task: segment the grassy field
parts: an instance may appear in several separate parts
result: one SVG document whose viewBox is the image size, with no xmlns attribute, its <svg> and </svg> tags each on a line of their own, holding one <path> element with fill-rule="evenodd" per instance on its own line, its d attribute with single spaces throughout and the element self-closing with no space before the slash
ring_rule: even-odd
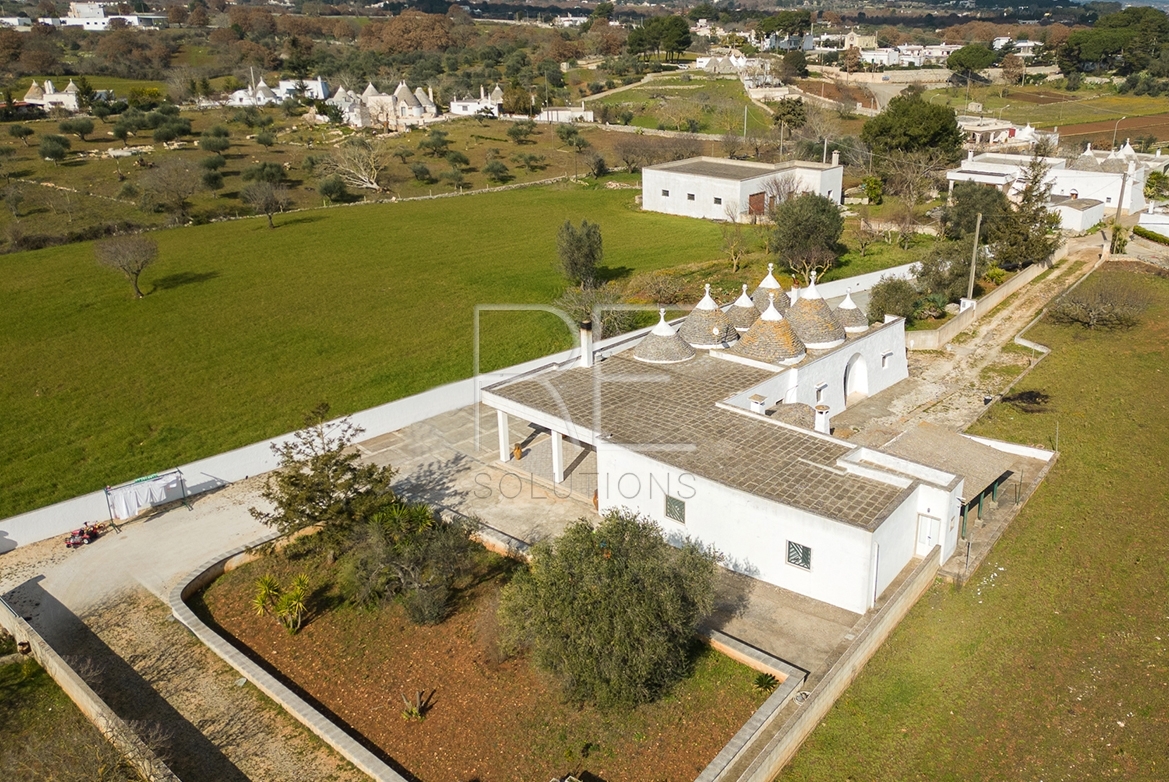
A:
<svg viewBox="0 0 1169 782">
<path fill-rule="evenodd" d="M 124 765 L 116 751 L 81 713 L 45 671 L 31 659 L 0 667 L 0 730 L 5 738 L 0 744 L 0 777 L 8 782 L 41 782 L 46 779 L 64 782 L 117 782 L 140 779 L 135 772 Z"/>
<path fill-rule="evenodd" d="M 0 210 L 0 236 L 12 237 L 14 229 L 24 236 L 67 235 L 93 225 L 126 222 L 143 226 L 162 226 L 169 216 L 140 208 L 139 194 L 148 171 L 129 158 L 115 160 L 105 156 L 106 150 L 123 146 L 109 135 L 114 123 L 95 121 L 96 129 L 85 141 L 72 137 L 72 154 L 58 166 L 36 154 L 40 136 L 59 133 L 55 119 L 24 123 L 36 132 L 26 145 L 5 134 L 0 135 L 0 146 L 14 149 L 13 157 L 1 162 L 9 185 L 4 192 L 6 208 Z M 265 113 L 273 119 L 278 143 L 266 148 L 251 138 L 258 130 L 233 121 L 234 110 L 185 111 L 182 116 L 191 120 L 194 135 L 220 124 L 231 131 L 231 147 L 225 152 L 224 185 L 220 191 L 200 190 L 189 199 L 191 216 L 198 221 L 252 213 L 240 197 L 243 170 L 260 163 L 273 162 L 285 167 L 292 207 L 321 206 L 325 201 L 317 192 L 320 176 L 305 163 L 309 157 L 323 158 L 350 132 L 331 127 L 314 127 L 272 108 Z M 613 146 L 632 141 L 629 135 L 590 127 L 581 131 L 590 146 L 579 156 L 559 141 L 550 125 L 541 125 L 530 143 L 516 145 L 505 134 L 511 123 L 489 121 L 481 123 L 469 119 L 442 123 L 441 130 L 449 133 L 450 149 L 466 155 L 464 190 L 493 187 L 481 170 L 490 158 L 501 159 L 509 168 L 508 182 L 526 182 L 587 173 L 586 158 L 593 153 L 603 155 L 612 167 L 621 164 Z M 392 157 L 383 175 L 384 192 L 350 190 L 352 200 L 418 197 L 452 192 L 455 188 L 441 176 L 451 168 L 443 159 L 427 156 L 416 148 L 427 132 L 413 130 L 390 140 L 390 146 L 414 153 L 403 162 Z M 130 145 L 152 147 L 141 159 L 155 165 L 174 156 L 186 158 L 199 177 L 198 161 L 210 156 L 196 147 L 197 136 L 182 141 L 176 149 L 163 149 L 151 141 L 149 129 L 130 139 Z M 518 153 L 542 158 L 529 169 L 511 160 Z M 409 168 L 420 162 L 430 170 L 430 180 L 419 180 Z"/>
<path fill-rule="evenodd" d="M 554 266 L 556 229 L 567 219 L 596 221 L 603 229 L 609 276 L 719 257 L 721 237 L 713 223 L 642 212 L 634 204 L 634 192 L 566 184 L 449 199 L 316 210 L 277 218 L 277 230 L 269 230 L 262 218 L 156 232 L 161 260 L 142 276 L 146 299 L 134 301 L 125 279 L 95 264 L 90 243 L 0 256 L 0 355 L 6 357 L 0 395 L 6 413 L 0 420 L 1 517 L 294 429 L 311 406 L 326 399 L 338 414 L 356 411 L 469 375 L 472 370 L 472 307 L 481 302 L 550 303 L 565 286 Z M 500 367 L 569 346 L 570 338 L 552 315 L 484 315 L 484 361 Z"/>
<path fill-rule="evenodd" d="M 1042 324 L 1027 335 L 1054 350 L 1017 388 L 1050 394 L 1048 412 L 1027 414 L 1000 402 L 972 432 L 1052 448 L 1058 423 L 1060 460 L 971 582 L 963 589 L 937 584 L 919 602 L 821 724 L 780 780 L 912 779 L 941 780 L 1161 780 L 1169 778 L 1165 749 L 1169 728 L 1169 616 L 1164 599 L 1169 590 L 1169 495 L 1164 478 L 1169 457 L 1169 393 L 1166 389 L 1165 343 L 1169 340 L 1169 279 L 1140 278 L 1154 301 L 1141 326 L 1130 332 L 1094 332 Z"/>
<path fill-rule="evenodd" d="M 743 109 L 748 108 L 748 129 L 764 133 L 774 125 L 771 116 L 749 100 L 740 82 L 736 79 L 707 78 L 687 75 L 656 78 L 643 85 L 589 101 L 595 112 L 602 103 L 620 110 L 630 110 L 634 115 L 631 125 L 653 129 L 686 130 L 688 119 L 697 123 L 699 132 L 708 133 L 743 132 Z"/>
</svg>

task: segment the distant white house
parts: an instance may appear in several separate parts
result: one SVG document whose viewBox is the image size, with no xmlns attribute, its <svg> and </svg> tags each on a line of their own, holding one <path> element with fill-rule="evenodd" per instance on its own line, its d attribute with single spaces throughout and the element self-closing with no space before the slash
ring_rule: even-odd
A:
<svg viewBox="0 0 1169 782">
<path fill-rule="evenodd" d="M 843 168 L 834 152 L 832 163 L 825 164 L 805 161 L 788 161 L 777 165 L 704 156 L 644 167 L 642 173 L 642 205 L 645 210 L 720 221 L 750 219 L 765 214 L 769 200 L 776 190 L 814 193 L 841 204 L 842 194 Z"/>
<path fill-rule="evenodd" d="M 539 122 L 564 123 L 579 122 L 590 123 L 594 122 L 594 114 L 592 110 L 585 109 L 583 100 L 580 107 L 545 107 L 535 119 Z"/>
<path fill-rule="evenodd" d="M 23 102 L 30 105 L 38 106 L 47 111 L 58 109 L 71 112 L 80 111 L 79 90 L 71 79 L 65 89 L 58 92 L 51 80 L 46 79 L 43 87 L 34 80 L 23 98 Z"/>
<path fill-rule="evenodd" d="M 1042 46 L 1041 42 L 1029 40 L 1014 40 L 1008 36 L 1001 36 L 993 39 L 992 46 L 994 50 L 1000 50 L 1009 45 L 1013 45 L 1014 53 L 1022 59 L 1029 59 L 1034 57 Z"/>
<path fill-rule="evenodd" d="M 1053 197 L 1049 203 L 1048 210 L 1060 217 L 1061 225 L 1061 230 L 1076 233 L 1080 233 L 1091 228 L 1104 220 L 1105 216 L 1105 204 L 1100 200 L 1088 198 Z"/>
<path fill-rule="evenodd" d="M 503 89 L 497 84 L 489 96 L 486 92 L 484 87 L 480 85 L 480 95 L 477 100 L 467 96 L 450 102 L 450 114 L 460 116 L 472 116 L 487 112 L 498 118 L 503 112 Z"/>
<path fill-rule="evenodd" d="M 574 16 L 568 13 L 568 15 L 557 17 L 554 21 L 554 26 L 562 28 L 578 27 L 582 25 L 587 21 L 589 17 L 583 16 Z"/>
<path fill-rule="evenodd" d="M 301 96 L 313 100 L 327 100 L 330 96 L 331 90 L 329 85 L 322 77 L 318 76 L 310 80 L 280 80 L 277 86 L 273 91 L 278 99 L 282 100 L 292 97 Z"/>
<path fill-rule="evenodd" d="M 55 26 L 72 26 L 81 27 L 88 31 L 105 31 L 110 29 L 112 23 L 116 20 L 129 27 L 154 28 L 163 28 L 168 26 L 168 17 L 162 14 L 118 14 L 116 4 L 111 4 L 92 2 L 71 2 L 67 16 L 38 19 L 40 23 Z"/>
</svg>

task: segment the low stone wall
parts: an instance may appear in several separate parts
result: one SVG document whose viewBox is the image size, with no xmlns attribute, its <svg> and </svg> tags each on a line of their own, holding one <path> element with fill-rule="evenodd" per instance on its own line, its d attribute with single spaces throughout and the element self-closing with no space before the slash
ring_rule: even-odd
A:
<svg viewBox="0 0 1169 782">
<path fill-rule="evenodd" d="M 405 778 L 285 685 L 200 620 L 185 602 L 190 595 L 209 584 L 225 572 L 257 557 L 256 548 L 275 539 L 278 535 L 274 532 L 248 546 L 236 548 L 197 568 L 181 580 L 170 592 L 168 602 L 174 616 L 209 648 L 260 690 L 360 770 L 379 782 L 406 782 Z"/>
<path fill-rule="evenodd" d="M 798 709 L 758 753 L 746 770 L 734 778 L 739 782 L 771 782 L 827 713 L 908 612 L 934 581 L 939 569 L 941 548 L 936 546 L 863 629 L 845 652 L 829 670 Z M 705 773 L 698 781 L 731 780 L 732 776 L 721 774 L 706 778 Z M 766 727 L 767 723 L 761 723 L 755 735 Z"/>
<path fill-rule="evenodd" d="M 906 332 L 906 345 L 911 350 L 940 350 L 960 333 L 968 328 L 984 315 L 992 310 L 1008 297 L 1049 269 L 1051 264 L 1033 264 L 1020 272 L 1008 281 L 977 301 L 976 305 L 960 313 L 937 329 Z"/>
<path fill-rule="evenodd" d="M 143 777 L 152 782 L 180 782 L 178 778 L 166 765 L 89 686 L 7 602 L 0 598 L 0 625 L 21 644 L 28 644 L 30 654 L 45 670 L 80 710 Z"/>
</svg>

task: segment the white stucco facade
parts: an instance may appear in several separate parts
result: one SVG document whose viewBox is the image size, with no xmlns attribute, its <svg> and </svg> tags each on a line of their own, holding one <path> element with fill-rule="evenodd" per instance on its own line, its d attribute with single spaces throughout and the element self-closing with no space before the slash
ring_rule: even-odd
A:
<svg viewBox="0 0 1169 782">
<path fill-rule="evenodd" d="M 729 219 L 742 220 L 763 214 L 775 181 L 787 180 L 793 190 L 820 195 L 838 204 L 842 202 L 843 167 L 837 163 L 825 164 L 801 161 L 791 161 L 776 165 L 709 157 L 700 157 L 645 167 L 642 172 L 642 205 L 645 210 L 696 218 L 724 221 Z"/>
</svg>

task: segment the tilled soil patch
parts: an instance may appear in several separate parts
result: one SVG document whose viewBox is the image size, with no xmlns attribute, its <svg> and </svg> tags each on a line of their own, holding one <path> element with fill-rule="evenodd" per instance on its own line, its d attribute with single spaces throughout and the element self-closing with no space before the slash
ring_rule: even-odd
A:
<svg viewBox="0 0 1169 782">
<path fill-rule="evenodd" d="M 545 780 L 574 771 L 612 782 L 692 781 L 766 697 L 753 689 L 754 672 L 708 649 L 698 653 L 693 676 L 660 701 L 628 712 L 604 712 L 561 702 L 555 687 L 525 659 L 500 660 L 492 637 L 499 576 L 464 592 L 458 610 L 439 626 L 413 626 L 396 605 L 370 611 L 345 605 L 327 580 L 331 572 L 322 562 L 290 561 L 281 555 L 271 555 L 224 575 L 193 606 L 231 639 L 308 694 L 422 782 L 504 782 Z M 268 572 L 287 583 L 298 572 L 307 572 L 315 590 L 313 612 L 301 631 L 292 637 L 270 617 L 257 617 L 250 603 L 256 578 Z M 419 691 L 429 698 L 430 708 L 422 721 L 403 719 L 403 697 L 414 698 Z"/>
</svg>

